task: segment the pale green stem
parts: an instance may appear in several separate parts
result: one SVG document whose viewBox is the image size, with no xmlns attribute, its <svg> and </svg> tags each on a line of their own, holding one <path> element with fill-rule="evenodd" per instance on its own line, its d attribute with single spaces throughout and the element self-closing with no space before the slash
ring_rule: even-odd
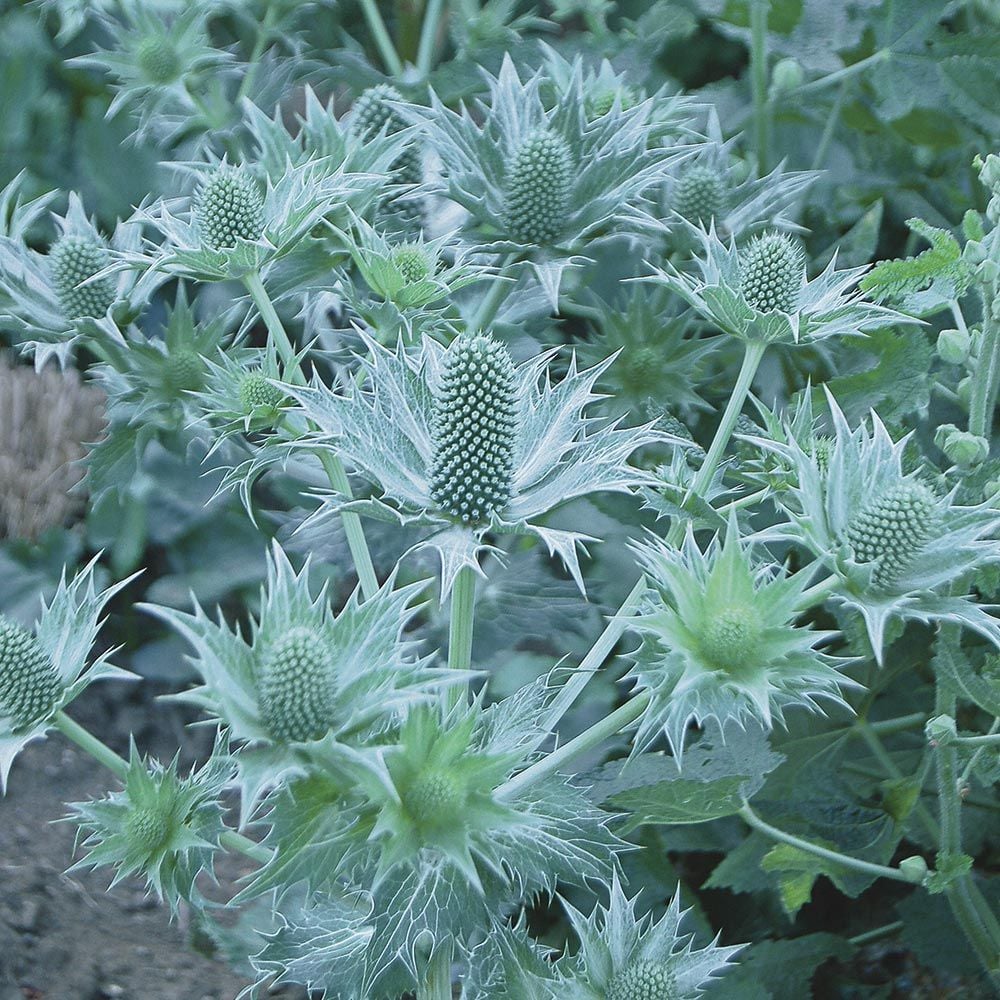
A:
<svg viewBox="0 0 1000 1000">
<path fill-rule="evenodd" d="M 886 878 L 913 884 L 922 882 L 923 877 L 919 874 L 910 874 L 898 868 L 871 863 L 828 849 L 804 839 L 785 832 L 767 823 L 754 812 L 748 803 L 745 803 L 738 813 L 749 826 L 774 840 L 788 845 L 846 868 L 877 877 Z"/>
<path fill-rule="evenodd" d="M 905 925 L 903 921 L 896 921 L 891 923 L 864 933 L 851 937 L 848 941 L 853 947 L 858 948 L 895 936 L 904 929 Z"/>
<path fill-rule="evenodd" d="M 465 566 L 458 572 L 452 590 L 450 615 L 448 657 L 447 665 L 450 670 L 468 670 L 471 665 L 475 614 L 476 572 L 471 566 Z M 449 706 L 456 705 L 468 688 L 455 684 L 447 689 L 446 696 Z"/>
<path fill-rule="evenodd" d="M 288 379 L 294 384 L 305 384 L 306 380 L 298 360 L 296 352 L 258 273 L 252 272 L 244 277 L 244 282 L 271 336 L 282 359 Z M 342 511 L 341 516 L 348 544 L 364 596 L 369 599 L 378 591 L 379 585 L 359 515 L 352 511 Z M 341 459 L 332 450 L 324 448 L 318 450 L 318 456 L 332 487 L 349 502 L 353 497 L 353 492 Z"/>
<path fill-rule="evenodd" d="M 648 691 L 644 691 L 573 739 L 562 745 L 510 779 L 496 790 L 495 797 L 501 801 L 514 798 L 535 783 L 556 773 L 561 767 L 575 756 L 592 750 L 636 721 L 650 704 L 651 696 Z"/>
<path fill-rule="evenodd" d="M 703 495 L 711 483 L 734 429 L 753 382 L 755 376 L 767 347 L 766 343 L 758 341 L 749 341 L 746 345 L 740 372 L 706 457 L 689 491 L 689 495 Z M 686 521 L 679 517 L 671 527 L 666 538 L 669 544 L 676 545 L 683 539 Z"/>
<path fill-rule="evenodd" d="M 890 58 L 892 50 L 882 49 L 872 55 L 839 70 L 833 72 L 813 81 L 806 83 L 792 91 L 791 95 L 797 96 L 807 93 L 812 93 L 859 74 L 871 67 Z"/>
<path fill-rule="evenodd" d="M 980 747 L 984 748 L 992 746 L 1000 747 L 1000 735 L 994 734 L 966 737 L 957 737 L 954 742 L 959 745 L 971 747 Z"/>
<path fill-rule="evenodd" d="M 59 711 L 53 719 L 54 726 L 65 736 L 109 770 L 122 782 L 126 781 L 129 769 L 128 763 L 96 737 L 69 717 L 64 711 Z M 271 853 L 267 848 L 232 830 L 226 830 L 220 836 L 219 842 L 221 846 L 241 853 L 262 864 L 267 863 L 271 858 Z"/>
<path fill-rule="evenodd" d="M 751 33 L 750 66 L 754 124 L 755 144 L 759 174 L 763 176 L 767 171 L 769 132 L 769 110 L 767 98 L 768 53 L 767 48 L 767 26 L 770 0 L 750 0 L 750 27 Z"/>
<path fill-rule="evenodd" d="M 955 321 L 958 329 L 964 333 L 968 332 L 967 324 L 960 303 L 956 300 L 952 300 L 950 304 L 950 310 Z"/>
<path fill-rule="evenodd" d="M 820 170 L 827 156 L 841 114 L 847 91 L 847 83 L 845 80 L 841 85 L 833 107 L 826 122 L 810 168 L 813 172 Z"/>
<path fill-rule="evenodd" d="M 431 960 L 425 973 L 423 982 L 417 993 L 417 1000 L 452 1000 L 452 987 L 451 966 L 452 962 L 451 947 L 446 947 L 438 951 Z"/>
<path fill-rule="evenodd" d="M 429 0 L 423 18 L 417 56 L 417 69 L 421 76 L 426 77 L 430 72 L 432 66 L 434 50 L 444 4 L 444 0 Z"/>
<path fill-rule="evenodd" d="M 248 61 L 248 67 L 237 94 L 236 103 L 239 104 L 240 100 L 248 94 L 258 71 L 259 62 L 269 39 L 277 9 L 277 4 L 268 4 L 263 21 L 256 29 L 256 39 Z"/>
<path fill-rule="evenodd" d="M 1000 326 L 991 318 L 991 303 L 988 298 L 984 304 L 980 344 L 977 363 L 973 371 L 973 383 L 970 404 L 969 429 L 971 433 L 991 440 L 994 413 L 1000 381 Z"/>
<path fill-rule="evenodd" d="M 985 751 L 986 747 L 981 747 L 975 751 L 959 777 L 959 786 L 960 790 L 965 788 L 968 784 L 972 773 L 976 765 Z M 988 736 L 997 733 L 1000 729 L 1000 718 L 994 720 L 989 730 Z"/>
<path fill-rule="evenodd" d="M 918 712 L 904 716 L 875 722 L 867 722 L 866 726 L 868 730 L 881 736 L 890 735 L 918 727 L 922 727 L 926 721 L 926 713 Z"/>
<path fill-rule="evenodd" d="M 384 21 L 375 0 L 360 0 L 362 11 L 370 32 L 382 59 L 391 76 L 400 76 L 403 72 L 403 65 L 389 34 Z"/>
<path fill-rule="evenodd" d="M 828 577 L 804 591 L 801 596 L 800 607 L 804 609 L 823 602 L 835 589 L 839 582 L 839 577 L 835 574 Z"/>
<path fill-rule="evenodd" d="M 743 509 L 755 506 L 764 500 L 771 492 L 770 487 L 766 487 L 756 492 L 737 499 L 719 508 L 719 514 L 727 514 L 731 511 Z"/>
<path fill-rule="evenodd" d="M 501 305 L 516 283 L 515 279 L 504 279 L 504 270 L 514 258 L 506 258 L 502 264 L 499 272 L 492 282 L 488 292 L 481 301 L 469 324 L 469 331 L 475 333 L 481 331 L 493 321 Z"/>
</svg>

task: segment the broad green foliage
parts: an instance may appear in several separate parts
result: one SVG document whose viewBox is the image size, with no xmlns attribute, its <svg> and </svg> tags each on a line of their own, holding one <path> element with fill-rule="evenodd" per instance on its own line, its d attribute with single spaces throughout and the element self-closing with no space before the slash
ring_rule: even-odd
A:
<svg viewBox="0 0 1000 1000">
<path fill-rule="evenodd" d="M 41 1 L 0 11 L 0 336 L 12 359 L 90 382 L 103 414 L 67 444 L 71 407 L 0 407 L 0 525 L 34 505 L 53 513 L 39 538 L 0 538 L 0 786 L 26 780 L 15 760 L 28 742 L 61 732 L 113 772 L 109 793 L 69 806 L 81 865 L 139 879 L 257 977 L 248 998 L 293 983 L 329 1000 L 776 1000 L 911 991 L 882 960 L 908 947 L 930 991 L 999 989 L 1000 933 L 994 884 L 1000 709 L 1000 462 L 994 430 L 1000 384 L 999 14 L 987 0 L 940 5 L 911 0 L 633 0 L 266 2 L 259 0 Z M 124 760 L 75 722 L 75 699 L 93 681 L 141 675 L 167 687 L 189 719 L 216 733 L 210 756 L 186 774 L 131 747 Z M 225 853 L 239 852 L 244 876 L 225 907 L 201 895 Z M 86 455 L 80 502 L 69 503 L 43 469 Z"/>
</svg>

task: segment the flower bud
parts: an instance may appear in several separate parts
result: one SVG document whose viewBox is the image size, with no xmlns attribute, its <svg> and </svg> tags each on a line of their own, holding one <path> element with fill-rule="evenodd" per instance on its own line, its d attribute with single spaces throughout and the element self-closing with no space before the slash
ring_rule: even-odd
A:
<svg viewBox="0 0 1000 1000">
<path fill-rule="evenodd" d="M 956 394 L 959 402 L 965 410 L 969 409 L 971 402 L 971 398 L 973 386 L 973 380 L 971 376 L 967 376 L 959 381 L 956 391 Z"/>
<path fill-rule="evenodd" d="M 519 243 L 539 245 L 556 241 L 568 215 L 573 165 L 569 146 L 560 134 L 539 128 L 527 137 L 507 163 L 505 225 L 509 238 Z"/>
<path fill-rule="evenodd" d="M 726 190 L 723 178 L 717 170 L 705 165 L 691 165 L 681 174 L 673 191 L 672 208 L 683 218 L 691 222 L 699 222 L 706 226 L 724 209 Z"/>
<path fill-rule="evenodd" d="M 172 82 L 180 77 L 183 67 L 179 54 L 169 38 L 159 35 L 151 35 L 141 40 L 136 48 L 135 61 L 145 78 L 152 83 L 162 85 Z"/>
<path fill-rule="evenodd" d="M 989 456 L 989 442 L 984 438 L 965 431 L 956 430 L 945 436 L 943 447 L 939 445 L 950 460 L 961 469 L 966 470 L 982 464 Z M 937 435 L 934 442 L 937 443 Z"/>
<path fill-rule="evenodd" d="M 958 735 L 955 719 L 948 715 L 941 715 L 931 718 L 925 725 L 925 734 L 929 742 L 937 746 L 947 746 L 955 741 Z"/>
<path fill-rule="evenodd" d="M 254 241 L 261 238 L 264 228 L 264 199 L 257 182 L 246 168 L 222 165 L 205 179 L 196 195 L 194 205 L 194 217 L 204 245 L 212 249 L 225 249 L 237 247 L 238 240 Z"/>
<path fill-rule="evenodd" d="M 939 334 L 936 344 L 937 353 L 944 362 L 951 365 L 963 365 L 969 357 L 972 345 L 972 339 L 968 330 L 946 329 Z"/>
<path fill-rule="evenodd" d="M 929 869 L 927 863 L 923 857 L 916 855 L 902 859 L 897 865 L 900 870 L 908 879 L 916 884 L 920 884 L 928 874 Z"/>
<path fill-rule="evenodd" d="M 795 59 L 790 57 L 779 60 L 773 68 L 769 92 L 769 96 L 773 99 L 796 89 L 802 85 L 804 80 L 804 72 L 800 63 Z"/>
<path fill-rule="evenodd" d="M 406 243 L 397 247 L 392 251 L 391 260 L 392 265 L 398 270 L 408 284 L 413 284 L 427 279 L 433 276 L 434 270 L 434 262 L 426 249 L 416 243 Z"/>
<path fill-rule="evenodd" d="M 15 732 L 41 722 L 51 715 L 62 693 L 62 684 L 54 665 L 30 632 L 4 616 L 0 615 L 0 719 L 8 719 Z"/>
<path fill-rule="evenodd" d="M 737 670 L 753 657 L 761 638 L 761 634 L 754 608 L 739 604 L 717 611 L 701 636 L 701 648 L 707 659 L 713 666 L 728 672 Z"/>
<path fill-rule="evenodd" d="M 619 973 L 612 979 L 606 992 L 607 1000 L 662 1000 L 678 996 L 674 974 L 668 966 L 662 963 L 641 960 L 635 962 Z"/>
<path fill-rule="evenodd" d="M 61 237 L 48 252 L 53 283 L 61 306 L 67 317 L 72 320 L 103 317 L 114 302 L 116 291 L 115 283 L 108 277 L 82 285 L 109 264 L 107 249 L 93 238 L 68 234 Z"/>
<path fill-rule="evenodd" d="M 443 769 L 431 767 L 417 775 L 410 786 L 401 791 L 401 800 L 406 811 L 417 825 L 423 828 L 433 828 L 460 823 L 467 799 L 467 791 L 455 775 Z"/>
<path fill-rule="evenodd" d="M 741 255 L 740 266 L 741 291 L 750 307 L 760 312 L 780 311 L 790 313 L 795 311 L 804 276 L 804 260 L 801 248 L 787 235 L 780 233 L 769 233 L 754 239 Z"/>
<path fill-rule="evenodd" d="M 196 351 L 189 349 L 182 349 L 165 356 L 162 373 L 163 383 L 169 392 L 176 394 L 189 390 L 198 390 L 203 386 L 204 362 L 202 358 Z"/>
<path fill-rule="evenodd" d="M 319 739 L 330 729 L 334 706 L 328 651 L 321 636 L 309 628 L 300 626 L 291 629 L 270 648 L 258 671 L 257 686 L 261 715 L 273 738 L 283 742 L 306 742 Z"/>
<path fill-rule="evenodd" d="M 241 405 L 245 413 L 251 413 L 258 407 L 278 408 L 283 405 L 285 398 L 280 389 L 273 385 L 260 370 L 249 372 L 240 383 L 238 392 Z"/>
<path fill-rule="evenodd" d="M 171 832 L 171 818 L 169 811 L 153 806 L 135 806 L 125 819 L 125 831 L 131 845 L 138 849 L 146 856 L 154 855 L 167 841 Z"/>
<path fill-rule="evenodd" d="M 979 168 L 979 180 L 984 186 L 992 191 L 997 191 L 1000 187 L 1000 156 L 991 152 L 985 159 L 977 157 L 976 164 Z"/>
</svg>

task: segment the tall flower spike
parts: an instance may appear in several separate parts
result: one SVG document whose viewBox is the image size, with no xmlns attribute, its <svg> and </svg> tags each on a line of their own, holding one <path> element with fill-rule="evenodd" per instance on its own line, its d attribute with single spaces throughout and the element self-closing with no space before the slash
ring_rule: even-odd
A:
<svg viewBox="0 0 1000 1000">
<path fill-rule="evenodd" d="M 111 263 L 107 247 L 97 240 L 78 235 L 66 234 L 58 239 L 48 252 L 53 282 L 61 305 L 67 317 L 72 320 L 88 318 L 97 319 L 105 315 L 113 303 L 116 295 L 115 283 L 108 276 L 90 281 Z"/>
<path fill-rule="evenodd" d="M 799 295 L 805 276 L 805 261 L 801 247 L 784 233 L 769 233 L 752 239 L 740 261 L 740 290 L 751 308 L 763 313 L 778 311 L 790 314 L 797 308 Z"/>
<path fill-rule="evenodd" d="M 545 244 L 557 239 L 567 216 L 572 185 L 573 162 L 571 149 L 562 135 L 541 127 L 526 137 L 510 158 L 507 168 L 505 217 L 507 230 L 514 241 L 527 244 Z"/>
<path fill-rule="evenodd" d="M 196 225 L 206 246 L 218 250 L 236 247 L 240 240 L 253 242 L 261 238 L 264 228 L 264 200 L 258 183 L 246 167 L 235 167 L 223 164 L 206 176 L 199 187 L 194 199 L 194 212 Z"/>
<path fill-rule="evenodd" d="M 431 470 L 431 496 L 440 509 L 463 522 L 480 524 L 503 512 L 511 497 L 517 422 L 516 378 L 514 365 L 505 346 L 486 336 L 457 339 L 446 354 L 435 400 L 432 420 L 434 455 Z"/>
</svg>

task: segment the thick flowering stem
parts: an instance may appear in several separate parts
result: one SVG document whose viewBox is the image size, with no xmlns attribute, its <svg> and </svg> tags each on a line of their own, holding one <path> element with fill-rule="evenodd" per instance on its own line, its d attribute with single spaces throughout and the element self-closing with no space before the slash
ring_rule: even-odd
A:
<svg viewBox="0 0 1000 1000">
<path fill-rule="evenodd" d="M 476 572 L 472 567 L 466 566 L 458 572 L 452 591 L 449 633 L 448 660 L 448 668 L 456 670 L 468 670 L 471 664 L 474 627 L 476 583 Z M 461 685 L 449 687 L 446 694 L 450 705 L 456 704 L 466 691 Z"/>
<path fill-rule="evenodd" d="M 258 273 L 252 272 L 244 277 L 244 282 L 273 340 L 286 369 L 288 379 L 294 384 L 305 384 L 305 379 L 294 348 Z M 365 598 L 370 598 L 378 591 L 379 585 L 360 519 L 356 512 L 344 511 L 341 515 L 348 544 Z M 320 450 L 318 455 L 332 487 L 348 501 L 353 498 L 353 492 L 342 462 L 337 455 L 328 450 Z"/>
<path fill-rule="evenodd" d="M 427 76 L 431 70 L 435 44 L 438 34 L 445 0 L 429 0 L 423 18 L 417 56 L 417 69 L 422 76 Z"/>
<path fill-rule="evenodd" d="M 1000 386 L 1000 325 L 992 318 L 991 302 L 989 298 L 984 304 L 981 336 L 978 363 L 973 370 L 973 384 L 970 402 L 969 431 L 973 434 L 991 440 L 994 411 Z"/>
<path fill-rule="evenodd" d="M 747 341 L 740 372 L 706 457 L 689 491 L 689 496 L 703 494 L 710 485 L 731 437 L 767 347 L 767 343 L 760 341 Z M 679 518 L 673 523 L 666 539 L 671 544 L 676 545 L 684 538 L 685 522 Z"/>
<path fill-rule="evenodd" d="M 751 44 L 750 65 L 754 123 L 755 148 L 760 176 L 767 172 L 768 131 L 767 80 L 767 26 L 770 0 L 751 0 L 750 11 Z"/>
<path fill-rule="evenodd" d="M 423 983 L 417 993 L 417 1000 L 452 1000 L 452 980 L 451 971 L 452 957 L 450 948 L 443 948 L 436 953 L 429 963 L 425 974 Z"/>
<path fill-rule="evenodd" d="M 846 868 L 870 875 L 915 884 L 921 883 L 924 876 L 919 873 L 910 873 L 899 868 L 871 863 L 828 849 L 804 839 L 787 833 L 767 823 L 754 812 L 748 803 L 744 803 L 739 814 L 749 826 L 774 840 L 788 845 Z"/>
<path fill-rule="evenodd" d="M 370 32 L 382 59 L 389 73 L 394 76 L 400 76 L 403 71 L 403 65 L 390 36 L 385 23 L 374 0 L 361 0 L 361 8 Z"/>
</svg>

